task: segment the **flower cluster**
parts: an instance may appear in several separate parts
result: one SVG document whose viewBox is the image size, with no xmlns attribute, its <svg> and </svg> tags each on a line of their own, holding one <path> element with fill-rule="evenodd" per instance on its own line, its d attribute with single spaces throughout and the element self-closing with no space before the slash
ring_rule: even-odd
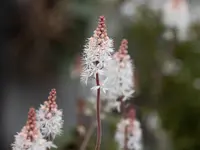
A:
<svg viewBox="0 0 200 150">
<path fill-rule="evenodd" d="M 56 148 L 56 147 L 52 142 L 44 140 L 36 124 L 36 115 L 35 110 L 34 108 L 30 108 L 28 115 L 28 119 L 26 125 L 22 128 L 21 132 L 16 135 L 15 137 L 15 141 L 12 145 L 13 150 L 46 150 L 48 148 L 50 149 L 52 147 Z"/>
<path fill-rule="evenodd" d="M 63 124 L 62 115 L 62 111 L 57 109 L 56 98 L 56 90 L 54 89 L 52 89 L 49 94 L 48 101 L 45 101 L 43 106 L 42 104 L 37 112 L 37 119 L 38 125 L 40 128 L 42 135 L 47 139 L 52 140 L 54 139 L 56 135 L 60 135 L 62 130 L 61 131 Z"/>
<path fill-rule="evenodd" d="M 105 18 L 104 16 L 100 16 L 98 26 L 94 32 L 93 36 L 92 37 L 88 39 L 87 43 L 85 46 L 83 53 L 82 63 L 83 67 L 82 65 L 81 81 L 87 84 L 88 80 L 88 78 L 92 77 L 96 78 L 96 75 L 97 73 L 101 75 L 103 74 L 103 70 L 106 69 L 108 61 L 109 60 L 111 59 L 111 54 L 113 51 L 113 43 L 112 39 L 109 38 L 107 34 L 107 31 L 105 23 Z M 101 87 L 96 87 L 99 88 Z"/>
<path fill-rule="evenodd" d="M 110 99 L 115 100 L 119 98 L 119 97 L 123 97 L 122 101 L 126 100 L 131 97 L 134 92 L 133 87 L 134 89 L 133 73 L 133 69 L 132 62 L 127 50 L 128 48 L 128 42 L 125 38 L 124 40 L 122 40 L 119 50 L 113 55 L 113 59 L 110 62 L 108 66 L 108 69 L 106 73 L 108 79 L 105 85 L 109 90 L 107 93 L 107 98 Z"/>
<path fill-rule="evenodd" d="M 123 108 L 123 102 L 131 97 L 134 92 L 134 81 L 132 61 L 127 51 L 128 47 L 128 41 L 124 39 L 121 43 L 119 50 L 113 54 L 113 41 L 107 36 L 107 32 L 105 22 L 105 18 L 102 16 L 100 16 L 98 26 L 94 32 L 93 37 L 89 38 L 84 50 L 83 55 L 82 62 L 82 66 L 81 81 L 86 84 L 88 83 L 88 79 L 90 78 L 96 79 L 96 85 L 91 89 L 96 91 L 96 107 L 95 105 L 97 120 L 97 137 L 96 150 L 100 150 L 101 136 L 101 116 L 100 112 L 109 112 L 114 107 L 118 109 Z M 131 147 L 133 142 L 134 147 L 136 150 L 140 150 L 138 145 L 139 141 L 137 141 L 137 135 L 132 137 L 130 134 L 128 145 Z M 137 124 L 138 122 L 135 120 L 129 120 L 128 127 L 134 124 L 134 132 L 131 128 L 129 133 L 133 133 L 136 134 Z M 104 100 L 102 99 L 107 100 L 107 107 L 103 109 L 101 107 L 102 105 L 100 100 Z M 117 131 L 116 138 L 120 143 L 120 136 Z M 116 101 L 120 98 L 120 102 Z M 86 113 L 90 114 L 90 110 Z M 102 95 L 101 89 L 104 93 Z"/>
<path fill-rule="evenodd" d="M 163 8 L 163 21 L 166 26 L 170 28 L 176 28 L 178 32 L 178 39 L 183 40 L 187 39 L 187 34 L 188 30 L 191 20 L 190 21 L 191 16 L 190 15 L 189 8 L 188 4 L 186 0 L 170 0 L 166 2 Z M 171 37 L 169 32 L 166 32 L 165 35 L 166 38 L 171 38 Z"/>
<path fill-rule="evenodd" d="M 117 130 L 115 134 L 115 139 L 118 144 L 120 149 L 137 150 L 142 150 L 142 131 L 140 126 L 140 122 L 136 119 L 135 120 L 134 113 L 134 109 L 130 110 L 130 116 L 126 119 L 121 119 L 119 123 L 117 125 Z"/>
</svg>

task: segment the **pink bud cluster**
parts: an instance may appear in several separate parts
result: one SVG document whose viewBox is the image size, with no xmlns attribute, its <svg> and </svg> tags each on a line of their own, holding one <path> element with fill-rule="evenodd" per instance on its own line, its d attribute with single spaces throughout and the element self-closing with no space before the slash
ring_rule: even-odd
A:
<svg viewBox="0 0 200 150">
<path fill-rule="evenodd" d="M 22 130 L 23 131 L 19 134 L 21 135 L 28 140 L 32 142 L 32 141 L 36 140 L 39 135 L 39 131 L 37 127 L 36 126 L 36 113 L 34 108 L 30 108 L 28 114 L 28 119 L 26 124 Z"/>
<path fill-rule="evenodd" d="M 56 89 L 52 89 L 49 94 L 48 101 L 45 101 L 42 109 L 46 111 L 47 112 L 46 116 L 47 118 L 51 118 L 52 116 L 52 112 L 53 112 L 57 111 L 56 96 Z"/>
<path fill-rule="evenodd" d="M 99 19 L 98 25 L 95 31 L 94 30 L 94 34 L 93 37 L 98 39 L 98 43 L 100 46 L 103 42 L 104 41 L 108 40 L 109 38 L 107 34 L 107 31 L 105 21 L 105 17 L 104 16 L 100 16 Z"/>
<path fill-rule="evenodd" d="M 56 101 L 56 89 L 52 89 L 49 94 L 48 99 L 48 100 L 44 102 L 44 105 L 41 105 L 38 111 L 37 112 L 37 122 L 40 127 L 40 131 L 43 137 L 47 138 L 48 139 L 54 139 L 56 135 L 60 135 L 62 130 L 61 129 L 63 125 L 62 114 L 62 110 L 59 110 Z"/>
<path fill-rule="evenodd" d="M 121 63 L 120 66 L 120 67 L 124 68 L 122 67 L 126 67 L 125 66 L 124 62 L 123 64 L 122 61 L 130 60 L 130 55 L 128 55 L 128 41 L 125 39 L 122 40 L 119 50 L 117 50 L 119 51 L 115 53 L 113 57 L 119 62 L 121 62 Z"/>
<path fill-rule="evenodd" d="M 128 47 L 128 41 L 125 39 L 124 38 L 121 42 L 121 44 L 119 50 L 119 54 L 120 52 L 123 56 L 124 53 L 124 55 L 128 53 L 128 49 L 127 51 Z"/>
<path fill-rule="evenodd" d="M 178 7 L 181 1 L 182 0 L 172 0 L 172 7 L 175 9 Z"/>
</svg>

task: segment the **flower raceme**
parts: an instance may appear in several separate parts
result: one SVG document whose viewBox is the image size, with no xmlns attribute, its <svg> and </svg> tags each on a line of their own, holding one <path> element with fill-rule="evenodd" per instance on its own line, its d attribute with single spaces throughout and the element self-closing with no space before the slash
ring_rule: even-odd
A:
<svg viewBox="0 0 200 150">
<path fill-rule="evenodd" d="M 112 39 L 109 38 L 107 34 L 107 31 L 105 23 L 105 18 L 104 16 L 100 16 L 98 25 L 92 37 L 88 39 L 83 52 L 82 63 L 83 67 L 81 75 L 81 81 L 86 84 L 88 83 L 88 79 L 91 77 L 93 77 L 95 78 L 96 73 L 102 75 L 104 74 L 103 70 L 106 70 L 108 61 L 109 60 L 111 59 L 111 54 L 113 51 L 113 43 Z M 96 89 L 100 88 L 99 86 L 94 89 Z"/>
<path fill-rule="evenodd" d="M 100 15 L 98 25 L 92 37 L 88 39 L 83 52 L 82 63 L 81 81 L 86 84 L 88 83 L 88 79 L 93 77 L 94 78 L 96 82 L 96 86 L 93 87 L 92 90 L 95 90 L 97 95 L 95 96 L 97 97 L 96 102 L 96 108 L 97 128 L 97 139 L 96 146 L 95 150 L 99 150 L 100 149 L 101 139 L 101 125 L 100 112 L 101 110 L 100 105 L 101 107 L 100 96 L 101 94 L 100 89 L 104 91 L 105 93 L 107 89 L 104 86 L 106 79 L 102 78 L 101 75 L 104 75 L 104 71 L 107 70 L 108 62 L 111 58 L 111 57 L 113 50 L 113 40 L 108 37 L 105 22 L 105 17 Z"/>
<path fill-rule="evenodd" d="M 135 110 L 131 109 L 129 113 L 129 114 L 128 118 L 124 119 L 124 118 L 120 120 L 120 121 L 117 125 L 117 129 L 115 135 L 115 139 L 118 144 L 120 149 L 133 150 L 142 150 L 142 130 L 140 126 L 140 122 L 135 118 Z"/>
<path fill-rule="evenodd" d="M 191 15 L 189 9 L 188 2 L 185 0 L 167 0 L 163 7 L 163 23 L 169 28 L 176 28 L 178 32 L 177 31 L 177 36 L 179 40 L 186 40 L 188 36 L 187 32 L 191 22 Z M 170 39 L 171 37 L 171 35 L 169 31 L 167 31 L 164 35 L 165 37 Z"/>
<path fill-rule="evenodd" d="M 52 142 L 44 140 L 36 124 L 36 115 L 35 110 L 34 108 L 30 108 L 28 115 L 28 119 L 26 125 L 22 128 L 21 132 L 16 135 L 15 137 L 15 141 L 12 145 L 13 150 L 46 150 L 48 148 L 50 149 L 52 147 L 56 148 L 56 147 Z"/>
<path fill-rule="evenodd" d="M 54 89 L 52 89 L 49 94 L 48 101 L 45 101 L 43 106 L 42 104 L 37 112 L 37 122 L 39 127 L 42 134 L 45 139 L 52 140 L 54 139 L 56 135 L 60 135 L 62 131 L 61 129 L 62 129 L 64 121 L 62 119 L 62 111 L 57 109 L 56 98 L 56 90 Z"/>
<path fill-rule="evenodd" d="M 115 53 L 114 54 L 112 60 L 109 61 L 108 68 L 106 72 L 106 75 L 108 79 L 105 85 L 108 89 L 107 96 L 108 99 L 115 100 L 120 97 L 124 98 L 122 100 L 124 101 L 130 98 L 134 92 L 133 70 L 132 61 L 129 54 L 128 53 L 127 48 L 128 50 L 128 41 L 125 39 L 123 39 L 120 46 L 119 50 Z"/>
</svg>

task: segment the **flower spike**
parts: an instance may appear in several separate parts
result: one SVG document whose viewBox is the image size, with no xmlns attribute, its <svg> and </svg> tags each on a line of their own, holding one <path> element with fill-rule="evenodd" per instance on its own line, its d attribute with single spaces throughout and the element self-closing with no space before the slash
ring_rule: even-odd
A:
<svg viewBox="0 0 200 150">
<path fill-rule="evenodd" d="M 38 125 L 40 128 L 41 132 L 44 137 L 45 138 L 49 140 L 53 140 L 54 139 L 56 135 L 60 135 L 62 131 L 63 123 L 64 122 L 62 119 L 62 110 L 58 110 L 57 108 L 56 97 L 56 89 L 52 89 L 49 94 L 48 101 L 45 101 L 43 106 L 42 104 L 37 112 L 37 117 Z"/>
<path fill-rule="evenodd" d="M 83 69 L 81 75 L 81 81 L 86 84 L 87 84 L 89 78 L 94 77 L 95 77 L 95 74 L 98 73 L 102 75 L 104 75 L 104 71 L 107 67 L 108 60 L 112 59 L 111 58 L 111 54 L 113 51 L 113 43 L 112 39 L 109 38 L 107 34 L 107 31 L 105 23 L 105 17 L 100 15 L 98 25 L 92 37 L 88 39 L 88 40 L 83 51 L 83 55 L 82 60 Z"/>
<path fill-rule="evenodd" d="M 56 148 L 56 147 L 52 142 L 44 140 L 36 124 L 36 115 L 35 110 L 34 108 L 30 108 L 28 115 L 28 119 L 26 125 L 22 128 L 21 132 L 16 135 L 15 137 L 15 141 L 12 145 L 13 150 L 45 150 L 52 147 Z"/>
<path fill-rule="evenodd" d="M 110 62 L 106 74 L 108 78 L 108 80 L 106 84 L 105 85 L 109 90 L 109 92 L 107 94 L 107 98 L 113 100 L 115 100 L 119 98 L 120 96 L 122 99 L 122 101 L 124 101 L 130 98 L 134 92 L 133 70 L 133 68 L 132 61 L 129 54 L 128 53 L 128 41 L 125 39 L 123 39 L 120 46 L 119 50 L 115 53 L 114 52 L 113 58 Z"/>
</svg>

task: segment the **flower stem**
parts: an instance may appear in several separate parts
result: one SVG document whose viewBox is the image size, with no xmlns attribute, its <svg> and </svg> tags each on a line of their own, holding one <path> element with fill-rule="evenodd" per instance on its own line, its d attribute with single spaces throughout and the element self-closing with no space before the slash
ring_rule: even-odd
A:
<svg viewBox="0 0 200 150">
<path fill-rule="evenodd" d="M 128 141 L 128 125 L 125 126 L 124 139 L 124 150 L 128 150 L 128 145 L 127 147 Z"/>
<path fill-rule="evenodd" d="M 97 97 L 96 108 L 97 110 L 96 111 L 97 125 L 97 138 L 95 150 L 99 150 L 100 149 L 101 139 L 101 126 L 100 111 L 100 104 L 101 106 L 100 101 L 100 88 L 98 88 L 97 91 Z M 99 77 L 98 73 L 96 73 L 96 85 L 99 86 L 100 86 Z"/>
<path fill-rule="evenodd" d="M 123 117 L 125 117 L 125 106 L 123 100 L 123 96 L 121 96 L 120 99 L 120 108 L 122 116 Z"/>
<path fill-rule="evenodd" d="M 86 150 L 88 144 L 94 131 L 96 127 L 96 122 L 92 122 L 92 123 L 89 129 L 88 130 L 88 131 L 81 146 L 80 145 L 80 150 Z"/>
</svg>

